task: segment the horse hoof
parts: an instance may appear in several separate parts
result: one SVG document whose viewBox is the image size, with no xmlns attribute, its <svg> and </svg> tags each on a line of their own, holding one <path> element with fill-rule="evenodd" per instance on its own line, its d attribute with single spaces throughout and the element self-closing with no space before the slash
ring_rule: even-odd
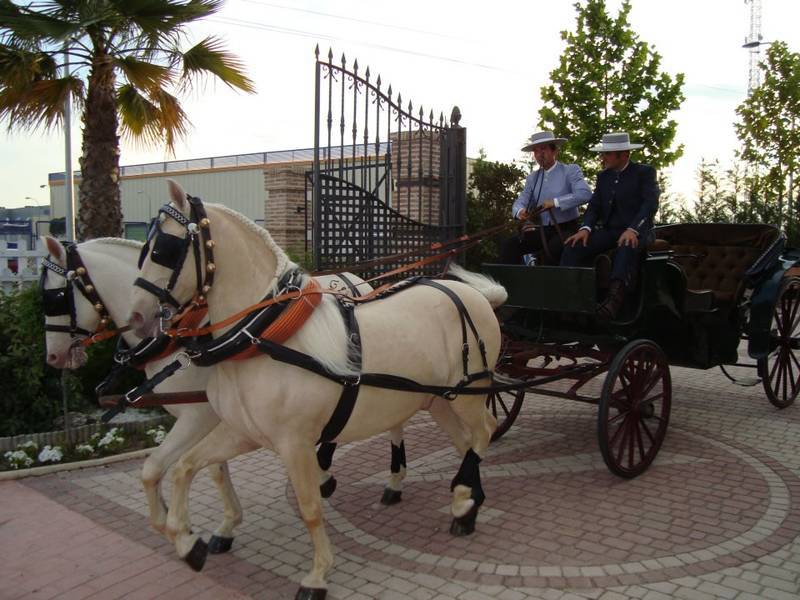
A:
<svg viewBox="0 0 800 600">
<path fill-rule="evenodd" d="M 224 537 L 213 535 L 208 544 L 208 552 L 212 554 L 220 554 L 228 552 L 231 549 L 234 537 Z"/>
<path fill-rule="evenodd" d="M 469 535 L 473 533 L 475 529 L 475 524 L 479 507 L 475 505 L 463 516 L 454 518 L 451 524 L 450 533 L 455 536 L 461 537 Z"/>
<path fill-rule="evenodd" d="M 321 485 L 320 486 L 320 491 L 322 498 L 328 498 L 332 496 L 337 486 L 337 480 L 332 476 Z"/>
<path fill-rule="evenodd" d="M 381 504 L 389 506 L 399 503 L 401 501 L 402 491 L 398 490 L 394 490 L 388 487 L 384 489 L 383 495 L 381 499 Z"/>
<path fill-rule="evenodd" d="M 323 588 L 308 588 L 301 586 L 298 590 L 294 600 L 325 600 L 327 594 L 327 590 Z"/>
<path fill-rule="evenodd" d="M 198 538 L 190 551 L 183 560 L 194 570 L 198 572 L 201 571 L 205 563 L 208 552 L 208 545 L 204 542 L 202 538 Z"/>
</svg>

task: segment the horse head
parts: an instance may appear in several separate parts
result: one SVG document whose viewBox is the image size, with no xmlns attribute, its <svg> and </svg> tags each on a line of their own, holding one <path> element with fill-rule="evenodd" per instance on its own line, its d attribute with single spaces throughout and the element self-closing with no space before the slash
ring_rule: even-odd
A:
<svg viewBox="0 0 800 600">
<path fill-rule="evenodd" d="M 134 333 L 142 338 L 157 335 L 160 319 L 168 320 L 180 311 L 194 299 L 202 301 L 210 289 L 214 277 L 213 244 L 208 233 L 209 221 L 200 202 L 188 197 L 180 185 L 170 179 L 168 183 L 171 202 L 162 206 L 152 225 L 139 259 L 140 277 L 134 282 L 133 300 L 128 322 Z"/>
<path fill-rule="evenodd" d="M 101 317 L 84 295 L 76 290 L 73 283 L 76 274 L 68 269 L 66 248 L 57 240 L 49 236 L 42 237 L 50 255 L 42 269 L 40 283 L 45 315 L 46 343 L 46 360 L 50 366 L 60 369 L 66 368 L 73 369 L 83 366 L 88 359 L 81 342 L 91 332 L 95 331 L 99 324 Z"/>
</svg>

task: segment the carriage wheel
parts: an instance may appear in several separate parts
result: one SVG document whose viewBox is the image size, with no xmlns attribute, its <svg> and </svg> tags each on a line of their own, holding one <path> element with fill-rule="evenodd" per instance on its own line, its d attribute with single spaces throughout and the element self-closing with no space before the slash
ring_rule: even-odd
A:
<svg viewBox="0 0 800 600">
<path fill-rule="evenodd" d="M 668 363 L 663 352 L 657 344 L 648 340 L 634 340 L 621 349 L 614 357 L 605 380 L 599 404 L 598 425 L 598 435 L 601 452 L 605 462 L 611 472 L 625 478 L 633 478 L 645 471 L 657 455 L 666 434 L 671 406 L 671 381 Z"/>
<path fill-rule="evenodd" d="M 525 390 L 509 390 L 511 391 L 492 392 L 487 396 L 486 403 L 486 407 L 497 420 L 497 428 L 491 438 L 491 442 L 495 441 L 504 435 L 515 421 L 521 409 L 525 394 Z"/>
<path fill-rule="evenodd" d="M 792 278 L 783 284 L 776 303 L 770 331 L 770 342 L 771 352 L 764 358 L 758 360 L 758 371 L 763 383 L 766 395 L 771 403 L 778 408 L 784 408 L 792 404 L 800 391 L 800 319 L 800 279 Z"/>
</svg>

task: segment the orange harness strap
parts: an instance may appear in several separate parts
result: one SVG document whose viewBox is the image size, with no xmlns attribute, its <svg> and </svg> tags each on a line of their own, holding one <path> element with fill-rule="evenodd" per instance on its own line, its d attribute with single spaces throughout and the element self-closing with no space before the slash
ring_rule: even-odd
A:
<svg viewBox="0 0 800 600">
<path fill-rule="evenodd" d="M 305 323 L 319 304 L 322 297 L 320 287 L 316 280 L 311 278 L 299 297 L 292 300 L 289 305 L 284 311 L 259 337 L 276 343 L 282 344 L 298 331 Z M 254 344 L 231 358 L 229 360 L 243 360 L 262 354 Z"/>
</svg>

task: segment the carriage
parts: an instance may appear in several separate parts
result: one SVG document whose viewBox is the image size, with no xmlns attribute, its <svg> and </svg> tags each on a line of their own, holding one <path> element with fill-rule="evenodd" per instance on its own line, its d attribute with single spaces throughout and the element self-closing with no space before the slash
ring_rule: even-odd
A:
<svg viewBox="0 0 800 600">
<path fill-rule="evenodd" d="M 670 365 L 701 369 L 719 366 L 729 378 L 740 385 L 762 385 L 769 402 L 782 409 L 793 403 L 800 389 L 800 250 L 787 248 L 785 236 L 774 226 L 737 224 L 682 224 L 657 227 L 655 241 L 648 246 L 635 284 L 616 320 L 604 323 L 595 317 L 596 306 L 609 285 L 610 255 L 600 255 L 592 268 L 487 264 L 483 268 L 509 291 L 507 306 L 517 310 L 501 313 L 504 342 L 498 372 L 522 381 L 541 381 L 541 376 L 558 375 L 557 382 L 491 394 L 486 403 L 499 422 L 494 440 L 506 433 L 518 415 L 527 392 L 597 404 L 597 435 L 602 456 L 611 472 L 629 479 L 642 473 L 653 462 L 666 435 L 672 401 Z M 739 349 L 744 341 L 751 362 L 740 362 Z M 740 375 L 747 369 L 756 369 L 758 377 Z"/>
</svg>

